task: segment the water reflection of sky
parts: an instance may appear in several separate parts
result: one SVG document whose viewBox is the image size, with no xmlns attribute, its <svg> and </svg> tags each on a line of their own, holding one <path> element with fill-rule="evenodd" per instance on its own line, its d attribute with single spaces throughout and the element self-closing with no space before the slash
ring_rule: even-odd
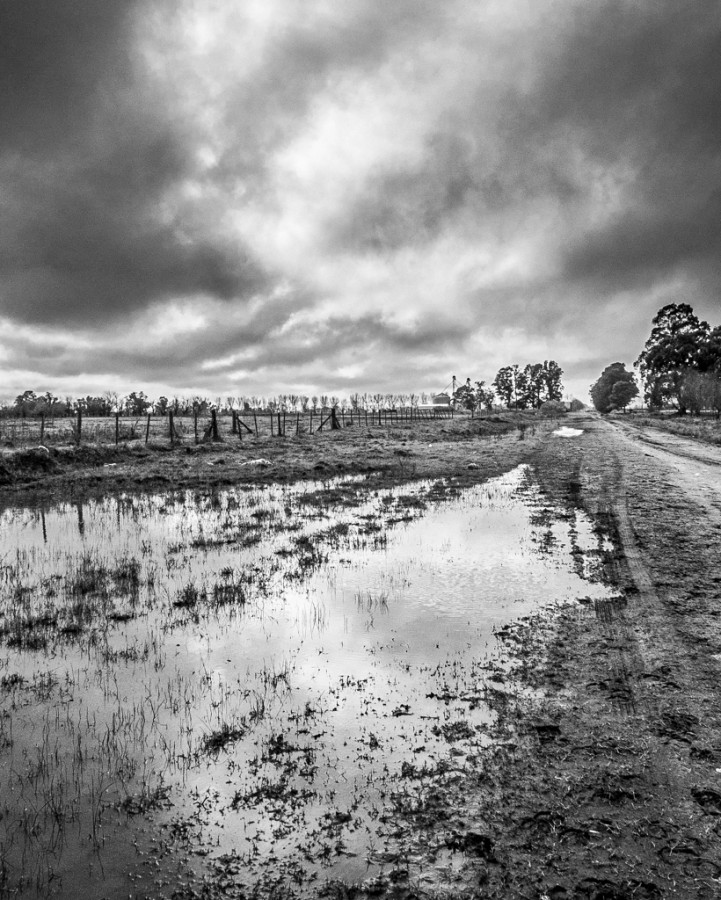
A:
<svg viewBox="0 0 721 900">
<path fill-rule="evenodd" d="M 74 685 L 63 701 L 65 721 L 79 723 L 63 730 L 57 715 L 57 694 L 13 716 L 13 746 L 0 752 L 5 785 L 42 736 L 64 750 L 66 772 L 84 715 L 89 758 L 124 709 L 123 754 L 138 761 L 146 778 L 163 778 L 173 785 L 173 810 L 157 820 L 197 815 L 197 797 L 212 794 L 212 811 L 197 840 L 216 855 L 264 847 L 282 860 L 307 855 L 299 835 L 308 835 L 330 809 L 353 807 L 364 827 L 343 835 L 346 846 L 362 860 L 376 824 L 370 810 L 382 804 L 387 779 L 398 779 L 403 764 L 434 766 L 451 750 L 437 727 L 461 719 L 481 737 L 490 715 L 483 705 L 462 700 L 481 691 L 483 660 L 497 649 L 492 631 L 543 606 L 608 595 L 608 588 L 590 579 L 605 541 L 581 513 L 559 515 L 540 496 L 525 466 L 441 502 L 431 502 L 422 516 L 413 501 L 427 496 L 427 482 L 368 495 L 361 479 L 346 479 L 353 503 L 307 503 L 308 497 L 339 482 L 225 491 L 211 496 L 194 493 L 111 499 L 32 510 L 6 510 L 0 517 L 0 551 L 5 603 L 18 582 L 39 602 L 50 579 L 69 579 L 81 560 L 93 559 L 111 567 L 120 559 L 136 559 L 142 567 L 137 619 L 97 625 L 93 642 L 58 643 L 42 654 L 3 648 L 2 671 L 32 678 L 51 665 L 54 679 Z M 272 838 L 272 816 L 266 806 L 237 806 L 237 795 L 247 796 L 274 779 L 313 796 L 293 812 L 295 828 Z M 172 605 L 188 583 L 206 589 L 249 572 L 246 606 L 182 611 Z M 321 546 L 324 562 L 299 575 L 297 540 L 339 524 L 348 526 L 346 536 Z M 298 772 L 267 753 L 278 734 L 288 735 L 313 759 L 312 774 Z M 246 735 L 215 757 L 197 755 L 203 739 L 224 724 L 242 724 Z M 120 879 L 133 849 L 118 840 L 113 863 L 105 868 Z M 64 859 L 69 868 L 88 851 L 69 840 Z M 93 896 L 94 884 L 76 881 L 74 896 Z M 342 872 L 360 878 L 364 863 L 353 867 L 346 856 Z M 368 522 L 384 521 L 383 541 Z M 122 784 L 126 793 L 137 787 L 132 776 Z M 257 860 L 247 878 L 263 874 Z M 410 520 L 388 525 L 411 509 Z M 455 696 L 456 703 L 439 702 L 438 696 Z M 83 791 L 94 779 L 91 763 Z"/>
</svg>

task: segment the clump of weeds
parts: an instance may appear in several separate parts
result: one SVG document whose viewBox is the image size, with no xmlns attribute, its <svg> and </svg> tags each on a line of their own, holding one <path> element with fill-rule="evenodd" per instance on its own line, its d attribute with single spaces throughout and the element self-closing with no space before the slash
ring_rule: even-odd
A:
<svg viewBox="0 0 721 900">
<path fill-rule="evenodd" d="M 234 724 L 223 723 L 220 728 L 203 737 L 201 743 L 199 750 L 199 754 L 208 755 L 217 755 L 229 745 L 242 739 L 246 732 L 245 724 L 242 722 Z"/>
<path fill-rule="evenodd" d="M 139 794 L 129 795 L 120 803 L 120 808 L 130 816 L 145 814 L 150 811 L 169 808 L 172 804 L 169 799 L 170 787 L 162 783 L 154 788 L 144 785 Z"/>
<path fill-rule="evenodd" d="M 201 599 L 205 599 L 207 595 L 205 588 L 199 589 L 193 582 L 189 582 L 179 591 L 173 605 L 175 609 L 195 610 Z"/>
</svg>

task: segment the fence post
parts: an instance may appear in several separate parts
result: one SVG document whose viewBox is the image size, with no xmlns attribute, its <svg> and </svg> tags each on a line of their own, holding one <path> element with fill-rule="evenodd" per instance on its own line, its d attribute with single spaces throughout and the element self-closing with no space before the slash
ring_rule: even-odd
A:
<svg viewBox="0 0 721 900">
<path fill-rule="evenodd" d="M 115 417 L 115 445 L 117 448 L 119 441 L 119 413 L 116 412 Z"/>
<path fill-rule="evenodd" d="M 311 407 L 310 413 L 309 430 L 309 434 L 313 434 L 313 410 Z"/>
<path fill-rule="evenodd" d="M 78 407 L 77 418 L 77 436 L 76 438 L 78 446 L 81 442 L 82 424 L 82 411 L 80 407 Z"/>
<path fill-rule="evenodd" d="M 148 412 L 146 426 L 145 441 L 145 445 L 147 445 L 149 441 L 150 432 L 151 424 L 151 414 Z"/>
<path fill-rule="evenodd" d="M 211 409 L 211 418 L 212 438 L 215 442 L 219 440 L 219 436 L 217 420 L 217 413 L 215 409 Z"/>
<path fill-rule="evenodd" d="M 45 417 L 43 412 L 41 414 L 40 437 L 40 443 L 42 446 L 44 439 Z"/>
<path fill-rule="evenodd" d="M 172 412 L 169 412 L 169 432 L 171 447 L 174 447 L 174 417 Z"/>
<path fill-rule="evenodd" d="M 196 446 L 198 443 L 198 412 L 195 408 L 193 413 L 194 423 L 194 439 Z"/>
<path fill-rule="evenodd" d="M 299 434 L 299 430 L 300 414 L 301 413 L 297 412 L 296 421 L 296 438 Z"/>
<path fill-rule="evenodd" d="M 283 435 L 283 432 L 281 424 L 281 415 L 280 411 L 277 415 L 277 433 L 279 437 Z"/>
</svg>

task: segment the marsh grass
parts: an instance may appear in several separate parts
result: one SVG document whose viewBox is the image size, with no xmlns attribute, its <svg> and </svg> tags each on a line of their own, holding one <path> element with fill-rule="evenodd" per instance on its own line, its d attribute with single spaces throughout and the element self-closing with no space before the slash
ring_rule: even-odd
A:
<svg viewBox="0 0 721 900">
<path fill-rule="evenodd" d="M 399 563 L 394 555 L 419 521 L 452 499 L 459 507 L 504 508 L 525 483 L 523 474 L 467 495 L 450 479 L 406 484 L 397 489 L 368 490 L 362 479 L 222 492 L 119 498 L 78 512 L 75 505 L 35 520 L 21 517 L 8 533 L 28 546 L 0 566 L 0 633 L 8 658 L 1 661 L 0 765 L 5 765 L 0 841 L 7 895 L 19 885 L 37 884 L 39 897 L 64 870 L 69 884 L 84 878 L 85 896 L 103 896 L 102 874 L 89 881 L 76 864 L 91 850 L 98 872 L 112 856 L 130 871 L 140 871 L 150 832 L 164 853 L 175 853 L 180 845 L 189 859 L 234 857 L 234 877 L 251 892 L 257 873 L 311 873 L 306 886 L 312 896 L 317 873 L 338 863 L 362 867 L 369 841 L 383 842 L 393 795 L 415 796 L 415 810 L 430 802 L 429 780 L 445 776 L 443 753 L 469 752 L 482 740 L 476 726 L 487 713 L 480 671 L 465 672 L 456 658 L 432 662 L 436 639 L 414 658 L 415 642 L 431 640 L 402 615 L 413 607 L 416 571 L 433 563 L 438 535 L 429 531 L 423 556 Z M 150 862 L 134 892 L 154 896 L 157 873 Z M 455 581 L 423 601 L 440 614 Z M 59 537 L 47 547 L 42 539 L 45 519 Z M 464 628 L 461 647 L 465 653 L 471 638 Z M 463 612 L 470 619 L 481 605 Z M 454 536 L 440 535 L 452 548 Z"/>
</svg>

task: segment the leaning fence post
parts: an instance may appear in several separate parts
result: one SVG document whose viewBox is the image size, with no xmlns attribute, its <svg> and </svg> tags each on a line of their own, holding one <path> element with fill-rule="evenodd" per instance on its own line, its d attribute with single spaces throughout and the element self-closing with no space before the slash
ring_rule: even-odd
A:
<svg viewBox="0 0 721 900">
<path fill-rule="evenodd" d="M 147 445 L 149 441 L 150 432 L 151 424 L 151 414 L 148 412 L 146 426 L 145 441 L 145 445 Z"/>
</svg>

